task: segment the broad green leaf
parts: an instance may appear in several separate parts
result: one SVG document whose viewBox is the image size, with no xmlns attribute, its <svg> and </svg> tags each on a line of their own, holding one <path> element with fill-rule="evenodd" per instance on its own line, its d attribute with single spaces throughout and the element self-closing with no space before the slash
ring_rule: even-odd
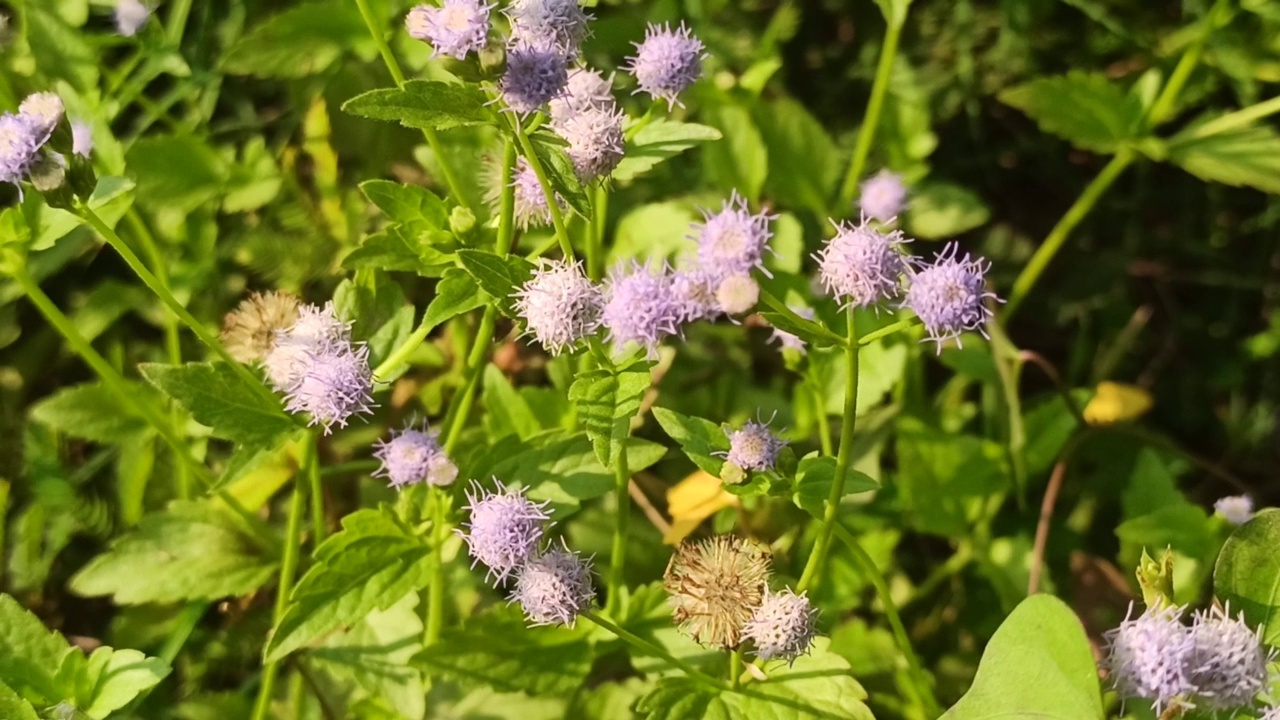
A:
<svg viewBox="0 0 1280 720">
<path fill-rule="evenodd" d="M 148 657 L 138 650 L 98 647 L 87 657 L 78 650 L 69 652 L 59 670 L 59 680 L 66 689 L 74 688 L 74 704 L 88 716 L 97 720 L 107 717 L 162 681 L 170 673 L 170 667 L 161 659 Z"/>
<path fill-rule="evenodd" d="M 239 520 L 210 501 L 175 501 L 164 511 L 144 516 L 137 529 L 117 539 L 108 551 L 94 558 L 70 580 L 71 591 L 83 596 L 110 595 L 117 604 L 169 603 L 186 600 L 212 600 L 249 593 L 260 587 L 272 577 L 277 567 L 277 559 L 242 527 Z"/>
<path fill-rule="evenodd" d="M 293 420 L 285 414 L 279 402 L 272 402 L 251 388 L 228 366 L 222 363 L 189 363 L 179 366 L 148 363 L 139 365 L 139 370 L 147 380 L 187 408 L 195 420 L 211 428 L 216 436 L 250 445 L 269 446 L 296 427 Z"/>
<path fill-rule="evenodd" d="M 525 692 L 537 695 L 569 695 L 581 687 L 591 668 L 592 653 L 587 633 L 583 628 L 572 629 L 558 626 L 529 627 L 514 609 L 502 608 L 469 620 L 463 628 L 444 632 L 439 642 L 417 656 L 414 663 L 432 677 L 446 677 L 466 687 L 484 685 L 501 692 Z"/>
<path fill-rule="evenodd" d="M 1082 149 L 1104 153 L 1113 152 L 1125 143 L 1138 138 L 1144 113 L 1139 99 L 1124 92 L 1103 75 L 1080 72 L 1072 72 L 1064 76 L 1041 78 L 1003 91 L 999 97 L 1001 101 L 1022 111 L 1035 120 L 1042 130 L 1063 138 Z"/>
<path fill-rule="evenodd" d="M 25 2 L 18 6 L 21 10 L 22 32 L 39 69 L 46 78 L 63 78 L 78 90 L 87 91 L 96 86 L 99 78 L 98 57 L 94 50 L 97 44 L 91 42 L 89 34 L 80 32 L 60 17 L 49 4 L 37 2 Z"/>
<path fill-rule="evenodd" d="M 949 434 L 927 427 L 915 419 L 903 418 L 897 438 L 898 481 L 909 524 L 923 531 L 953 537 L 964 536 L 981 511 L 982 505 L 991 494 L 1006 489 L 1010 481 L 1002 448 L 994 442 L 971 435 Z"/>
<path fill-rule="evenodd" d="M 770 325 L 778 329 L 792 334 L 817 347 L 827 347 L 845 345 L 845 339 L 827 329 L 819 323 L 796 316 L 786 315 L 776 312 L 767 311 L 759 313 Z"/>
<path fill-rule="evenodd" d="M 487 413 L 486 418 L 492 440 L 513 434 L 523 439 L 527 439 L 543 429 L 527 403 L 511 384 L 496 365 L 490 363 L 484 369 L 482 378 L 483 386 L 482 396 Z"/>
<path fill-rule="evenodd" d="M 449 212 L 447 206 L 441 199 L 429 190 L 420 186 L 402 184 L 386 180 L 377 179 L 360 183 L 360 189 L 371 202 L 385 213 L 389 220 L 402 224 L 440 228 L 448 228 Z"/>
<path fill-rule="evenodd" d="M 724 95 L 722 104 L 706 106 L 703 111 L 703 119 L 718 128 L 725 140 L 708 145 L 700 151 L 701 165 L 705 175 L 711 182 L 723 188 L 736 188 L 753 204 L 758 201 L 769 171 L 767 147 L 748 110 Z"/>
<path fill-rule="evenodd" d="M 1073 611 L 1056 597 L 1040 594 L 1023 600 L 998 629 L 987 645 L 971 689 L 943 716 L 943 720 L 993 720 L 997 718 L 1041 718 L 1045 720 L 1101 720 L 1105 717 L 1097 669 L 1084 629 Z"/>
<path fill-rule="evenodd" d="M 932 240 L 952 237 L 985 224 L 990 216 L 990 211 L 980 198 L 969 189 L 951 183 L 932 182 L 920 185 L 911 191 L 906 216 L 906 228 L 913 237 Z"/>
<path fill-rule="evenodd" d="M 234 75 L 248 75 L 265 78 L 299 78 L 323 72 L 345 52 L 351 51 L 368 60 L 377 51 L 355 4 L 338 0 L 327 0 L 322 2 L 306 2 L 279 13 L 259 24 L 241 37 L 222 57 L 222 70 Z"/>
<path fill-rule="evenodd" d="M 765 189 L 779 204 L 800 207 L 822 214 L 826 213 L 829 200 L 834 194 L 843 170 L 845 153 L 840 152 L 822 124 L 801 104 L 790 98 L 781 97 L 757 105 L 753 110 L 753 117 L 769 152 L 768 162 L 769 174 Z"/>
<path fill-rule="evenodd" d="M 151 135 L 138 140 L 128 149 L 127 160 L 129 169 L 137 181 L 136 196 L 142 205 L 182 213 L 188 212 L 219 196 L 229 178 L 230 170 L 228 163 L 202 139 L 188 135 Z"/>
<path fill-rule="evenodd" d="M 731 714 L 721 694 L 692 679 L 681 676 L 662 678 L 656 687 L 638 701 L 635 708 L 637 715 L 645 720 L 736 720 L 735 716 Z"/>
<path fill-rule="evenodd" d="M 659 119 L 642 128 L 628 141 L 624 157 L 612 174 L 612 178 L 619 183 L 626 183 L 647 172 L 662 161 L 704 142 L 719 140 L 722 136 L 720 131 L 710 126 Z"/>
<path fill-rule="evenodd" d="M 728 438 L 722 426 L 702 418 L 686 416 L 666 408 L 655 407 L 652 411 L 654 417 L 670 437 L 678 443 L 685 454 L 701 469 L 714 476 L 719 477 L 725 461 L 723 454 L 728 452 L 730 446 Z"/>
<path fill-rule="evenodd" d="M 1169 142 L 1167 159 L 1204 180 L 1235 186 L 1248 186 L 1270 193 L 1280 193 L 1280 136 L 1271 126 L 1259 125 L 1200 138 L 1194 137 L 1194 128 L 1189 129 L 1180 140 L 1177 136 Z"/>
<path fill-rule="evenodd" d="M 428 306 L 422 322 L 424 326 L 435 327 L 454 317 L 485 305 L 489 298 L 481 289 L 470 273 L 460 268 L 449 268 L 435 287 L 436 294 Z"/>
<path fill-rule="evenodd" d="M 1273 647 L 1280 647 L 1280 555 L 1276 551 L 1280 544 L 1280 511 L 1268 510 L 1258 513 L 1253 519 L 1236 529 L 1223 546 L 1214 571 L 1214 587 L 1216 596 L 1224 603 L 1229 602 L 1233 612 L 1243 612 L 1249 625 L 1259 628 L 1264 642 Z"/>
<path fill-rule="evenodd" d="M 507 315 L 514 316 L 513 294 L 532 277 L 534 267 L 532 263 L 518 256 L 511 255 L 503 257 L 491 252 L 472 249 L 463 249 L 458 252 L 458 257 L 466 271 L 473 277 L 480 288 L 491 297 L 496 299 Z"/>
<path fill-rule="evenodd" d="M 114 394 L 97 382 L 64 388 L 30 407 L 30 418 L 68 436 L 104 443 L 118 443 L 130 441 L 151 430 L 147 421 L 134 413 Z M 127 382 L 126 386 L 131 394 L 145 402 L 150 402 L 155 393 L 141 383 Z"/>
<path fill-rule="evenodd" d="M 24 695 L 42 697 L 52 704 L 63 699 L 54 678 L 64 656 L 68 651 L 68 645 L 60 635 L 47 629 L 41 621 L 9 595 L 0 593 L 0 678 L 9 688 Z"/>
<path fill-rule="evenodd" d="M 809 653 L 796 658 L 793 663 L 778 661 L 767 663 L 763 669 L 768 678 L 763 681 L 745 684 L 741 693 L 726 693 L 724 700 L 732 717 L 753 720 L 805 720 L 811 718 L 841 718 L 849 720 L 875 720 L 865 702 L 868 694 L 854 678 L 848 662 L 829 650 L 829 638 L 816 638 Z"/>
<path fill-rule="evenodd" d="M 821 517 L 834 482 L 837 462 L 835 458 L 811 453 L 799 461 L 793 500 L 796 505 L 817 517 Z M 864 473 L 849 467 L 846 472 L 843 495 L 850 495 L 878 489 L 881 485 Z"/>
<path fill-rule="evenodd" d="M 407 271 L 430 277 L 440 275 L 452 261 L 452 256 L 449 252 L 453 236 L 446 231 L 409 225 L 394 225 L 382 231 L 369 236 L 342 260 L 344 267 L 352 269 L 371 269 L 387 271 Z"/>
<path fill-rule="evenodd" d="M 386 610 L 371 612 L 366 618 L 350 627 L 328 635 L 322 646 L 309 651 L 308 660 L 339 681 L 348 681 L 357 686 L 347 705 L 366 699 L 387 703 L 403 718 L 422 718 L 425 712 L 425 692 L 421 672 L 410 664 L 414 656 L 422 650 L 423 624 L 415 609 L 418 601 L 417 593 L 409 593 Z"/>
<path fill-rule="evenodd" d="M 363 509 L 344 517 L 342 531 L 327 539 L 314 553 L 315 563 L 294 588 L 285 614 L 273 632 L 265 652 L 268 661 L 276 661 L 296 650 L 313 643 L 338 627 L 354 624 L 374 611 L 388 608 L 409 593 L 428 585 L 432 561 L 430 543 L 403 527 L 385 510 Z"/>
<path fill-rule="evenodd" d="M 38 251 L 50 248 L 59 240 L 84 223 L 82 219 L 68 211 L 50 207 L 33 192 L 22 205 L 23 213 L 34 218 L 35 236 L 30 250 Z M 134 182 L 126 177 L 100 177 L 88 204 L 108 226 L 114 227 L 134 201 Z"/>
<path fill-rule="evenodd" d="M 643 397 L 651 382 L 650 371 L 652 362 L 640 359 L 622 367 L 612 366 L 581 373 L 569 389 L 569 395 L 592 442 L 598 459 L 607 467 L 612 467 L 624 441 L 630 432 L 630 422 L 639 410 Z"/>
<path fill-rule="evenodd" d="M 40 720 L 33 706 L 12 689 L 0 681 L 0 716 L 9 720 Z"/>
<path fill-rule="evenodd" d="M 689 252 L 692 246 L 687 237 L 690 225 L 699 218 L 687 202 L 670 201 L 642 205 L 631 209 L 619 219 L 613 241 L 608 250 L 608 260 L 610 265 L 634 259 L 642 260 L 667 261 Z"/>
<path fill-rule="evenodd" d="M 554 192 L 583 218 L 590 219 L 592 215 L 591 203 L 586 191 L 578 177 L 573 164 L 562 145 L 541 134 L 532 137 L 533 147 L 541 163 Z"/>
<path fill-rule="evenodd" d="M 341 108 L 348 113 L 372 119 L 398 122 L 410 128 L 443 130 L 456 127 L 494 123 L 494 112 L 486 106 L 487 98 L 479 86 L 420 80 L 411 80 L 398 89 L 380 89 L 367 92 L 348 100 Z"/>
<path fill-rule="evenodd" d="M 352 321 L 352 339 L 368 343 L 371 365 L 376 367 L 411 330 L 414 317 L 414 307 L 407 301 L 401 286 L 386 273 L 376 270 L 363 270 L 356 273 L 355 277 L 345 280 L 334 290 L 333 301 L 339 318 Z"/>
</svg>

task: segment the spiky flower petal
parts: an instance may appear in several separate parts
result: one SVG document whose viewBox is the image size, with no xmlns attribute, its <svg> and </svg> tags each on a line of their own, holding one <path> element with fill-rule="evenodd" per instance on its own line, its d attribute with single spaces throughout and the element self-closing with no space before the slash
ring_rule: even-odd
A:
<svg viewBox="0 0 1280 720">
<path fill-rule="evenodd" d="M 18 184 L 26 177 L 39 156 L 39 152 L 46 139 L 26 116 L 4 113 L 0 118 L 0 182 Z"/>
<path fill-rule="evenodd" d="M 859 206 L 864 214 L 880 222 L 889 222 L 899 215 L 905 208 L 907 191 L 900 175 L 889 170 L 885 169 L 861 183 L 860 191 Z"/>
<path fill-rule="evenodd" d="M 957 258 L 958 246 L 952 243 L 936 256 L 933 264 L 917 263 L 917 268 L 911 271 L 909 286 L 903 305 L 913 311 L 922 321 L 927 332 L 940 348 L 949 339 L 958 339 L 963 331 L 976 330 L 986 336 L 984 325 L 992 315 L 985 303 L 998 298 L 986 289 L 985 274 L 991 266 L 983 259 L 973 259 L 967 254 L 962 258 Z"/>
<path fill-rule="evenodd" d="M 699 267 L 694 267 L 677 271 L 671 274 L 671 291 L 679 307 L 680 324 L 705 319 L 713 319 L 722 312 L 717 300 L 718 276 Z"/>
<path fill-rule="evenodd" d="M 815 257 L 819 263 L 819 277 L 826 291 L 847 306 L 865 308 L 895 297 L 901 292 L 900 279 L 908 266 L 899 246 L 905 241 L 900 231 L 880 232 L 869 226 L 865 219 L 859 224 L 835 223 L 837 233 Z"/>
<path fill-rule="evenodd" d="M 560 128 L 560 134 L 569 143 L 566 152 L 574 166 L 577 175 L 584 182 L 607 176 L 621 163 L 624 152 L 623 113 L 615 109 L 587 108 L 566 119 Z"/>
<path fill-rule="evenodd" d="M 617 353 L 621 354 L 630 346 L 642 346 L 651 357 L 656 355 L 658 345 L 666 337 L 677 334 L 685 311 L 681 299 L 676 296 L 671 275 L 665 268 L 633 263 L 629 266 L 620 266 L 612 272 L 605 289 L 605 303 L 602 310 L 601 321 Z"/>
<path fill-rule="evenodd" d="M 1228 609 L 1216 605 L 1212 610 L 1196 613 L 1190 632 L 1190 645 L 1187 661 L 1190 682 L 1195 689 L 1197 705 L 1212 709 L 1230 709 L 1249 705 L 1266 686 L 1268 677 L 1267 670 L 1268 655 L 1264 649 L 1258 632 L 1246 625 L 1242 615 L 1232 618 Z"/>
<path fill-rule="evenodd" d="M 444 451 L 438 440 L 437 433 L 428 430 L 424 422 L 422 429 L 410 426 L 394 434 L 392 439 L 378 443 L 374 456 L 382 462 L 379 469 L 372 474 L 376 477 L 386 477 L 392 487 L 398 488 L 410 484 L 425 483 L 435 486 L 447 486 L 455 482 L 458 472 L 456 466 Z"/>
<path fill-rule="evenodd" d="M 612 77 L 606 79 L 598 72 L 585 68 L 574 71 L 569 75 L 564 93 L 549 102 L 550 126 L 560 132 L 569 119 L 589 109 L 612 111 L 617 106 L 612 94 Z"/>
<path fill-rule="evenodd" d="M 350 324 L 339 319 L 333 305 L 330 301 L 323 307 L 304 305 L 298 308 L 296 319 L 286 330 L 277 332 L 263 360 L 263 366 L 267 376 L 275 389 L 281 392 L 291 392 L 310 363 L 317 357 L 324 354 L 330 346 L 350 346 Z M 273 314 L 263 322 L 277 322 L 276 313 L 287 312 L 284 307 L 268 309 Z M 277 298 L 277 302 L 286 302 Z"/>
<path fill-rule="evenodd" d="M 677 96 L 701 76 L 701 61 L 704 56 L 704 45 L 682 22 L 678 29 L 672 30 L 668 24 L 651 24 L 647 27 L 645 40 L 636 44 L 636 55 L 630 58 L 629 72 L 636 78 L 639 87 L 636 92 L 644 91 L 656 99 L 665 99 L 671 107 L 679 103 Z"/>
<path fill-rule="evenodd" d="M 734 191 L 719 212 L 712 213 L 704 211 L 704 222 L 694 226 L 697 231 L 697 258 L 701 267 L 722 277 L 732 274 L 748 274 L 755 268 L 763 269 L 763 257 L 771 238 L 770 223 L 776 217 L 763 212 L 755 214 L 751 213 L 745 200 Z"/>
<path fill-rule="evenodd" d="M 1110 675 L 1110 681 L 1122 699 L 1140 699 L 1150 701 L 1158 714 L 1176 700 L 1190 696 L 1195 689 L 1189 676 L 1187 659 L 1192 648 L 1189 629 L 1180 621 L 1182 609 L 1168 606 L 1148 610 L 1136 618 L 1126 618 L 1119 627 L 1105 633 L 1108 643 L 1105 663 Z"/>
<path fill-rule="evenodd" d="M 566 549 L 553 548 L 530 559 L 520 567 L 516 575 L 516 586 L 511 600 L 520 604 L 528 621 L 533 625 L 556 625 L 573 626 L 578 616 L 590 607 L 595 597 L 595 591 L 592 584 L 590 561 Z"/>
<path fill-rule="evenodd" d="M 589 16 L 583 12 L 577 0 L 514 0 L 506 12 L 511 22 L 511 39 L 513 43 L 524 43 L 546 45 L 556 45 L 562 48 L 567 56 L 576 58 L 579 46 L 587 34 Z"/>
<path fill-rule="evenodd" d="M 221 333 L 221 342 L 234 359 L 244 363 L 251 363 L 263 360 L 273 347 L 278 333 L 295 325 L 298 319 L 301 302 L 295 295 L 278 291 L 271 291 L 264 293 L 253 293 L 239 304 L 235 310 L 225 316 Z"/>
<path fill-rule="evenodd" d="M 744 627 L 744 637 L 755 644 L 757 655 L 764 660 L 779 658 L 791 661 L 808 651 L 816 634 L 816 611 L 804 592 L 798 595 L 788 588 L 779 593 L 766 592 L 764 600 Z"/>
<path fill-rule="evenodd" d="M 774 468 L 779 450 L 786 446 L 786 442 L 776 437 L 768 428 L 767 423 L 748 421 L 740 430 L 725 430 L 730 442 L 730 449 L 726 455 L 726 460 L 745 470 L 766 471 Z"/>
<path fill-rule="evenodd" d="M 334 426 L 344 427 L 352 415 L 372 412 L 372 374 L 369 364 L 367 347 L 346 342 L 334 342 L 308 349 L 301 358 L 299 378 L 289 387 L 286 397 L 286 409 L 293 413 L 307 413 L 312 417 L 309 424 L 322 426 L 327 435 Z"/>
<path fill-rule="evenodd" d="M 731 649 L 740 645 L 744 628 L 764 599 L 770 568 L 770 557 L 765 550 L 746 539 L 734 536 L 718 536 L 699 541 L 685 541 L 675 552 L 664 575 L 664 587 L 670 596 L 674 619 L 685 633 L 703 645 Z"/>
<path fill-rule="evenodd" d="M 485 4 L 479 0 L 443 0 L 441 6 L 421 5 L 414 7 L 406 17 L 406 29 L 413 38 L 431 43 L 434 55 L 444 55 L 460 59 L 485 47 L 489 25 L 489 12 L 495 6 Z"/>
<path fill-rule="evenodd" d="M 531 335 L 554 356 L 583 338 L 595 332 L 599 326 L 603 301 L 601 290 L 584 275 L 581 264 L 561 261 L 544 262 L 535 270 L 533 278 L 526 282 L 515 295 L 516 310 L 525 323 L 527 333 Z"/>
<path fill-rule="evenodd" d="M 499 85 L 503 99 L 511 110 L 522 114 L 536 111 L 563 92 L 567 81 L 567 65 L 568 59 L 562 46 L 552 44 L 520 42 L 510 46 L 507 51 L 507 66 Z"/>
<path fill-rule="evenodd" d="M 469 529 L 468 533 L 457 532 L 467 542 L 473 562 L 483 563 L 487 568 L 486 578 L 501 583 L 534 555 L 543 534 L 543 522 L 550 518 L 545 511 L 547 502 L 535 503 L 524 496 L 522 488 L 506 487 L 495 479 L 497 492 L 490 493 L 473 481 L 471 490 L 466 493 L 469 503 L 466 507 L 470 512 L 470 521 L 464 525 Z"/>
<path fill-rule="evenodd" d="M 1235 525 L 1242 525 L 1252 519 L 1254 512 L 1254 502 L 1249 494 L 1234 496 L 1228 496 L 1221 498 L 1214 503 L 1215 511 L 1229 522 Z"/>
</svg>

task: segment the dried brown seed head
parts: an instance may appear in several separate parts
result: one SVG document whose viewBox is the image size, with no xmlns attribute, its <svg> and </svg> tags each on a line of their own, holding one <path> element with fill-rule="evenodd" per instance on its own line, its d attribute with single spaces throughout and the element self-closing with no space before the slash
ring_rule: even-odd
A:
<svg viewBox="0 0 1280 720">
<path fill-rule="evenodd" d="M 734 536 L 718 536 L 700 541 L 683 543 L 672 557 L 664 577 L 664 587 L 670 595 L 674 618 L 684 632 L 703 645 L 732 649 L 740 644 L 743 628 L 763 601 L 770 572 L 770 556 L 766 550 L 748 540 Z"/>
</svg>

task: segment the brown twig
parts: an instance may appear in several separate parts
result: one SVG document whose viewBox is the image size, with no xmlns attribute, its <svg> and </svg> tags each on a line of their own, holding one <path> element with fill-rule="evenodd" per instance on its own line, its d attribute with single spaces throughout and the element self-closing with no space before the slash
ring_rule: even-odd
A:
<svg viewBox="0 0 1280 720">
<path fill-rule="evenodd" d="M 657 529 L 665 537 L 670 530 L 671 526 L 662 515 L 654 506 L 634 479 L 629 480 L 628 490 L 630 496 L 646 517 Z"/>
<path fill-rule="evenodd" d="M 1053 469 L 1043 498 L 1035 537 L 1029 577 L 1027 594 L 1032 595 L 1038 591 L 1044 563 L 1044 554 L 1055 505 L 1065 478 L 1068 463 L 1075 450 L 1089 433 L 1085 430 L 1074 435 L 1068 441 Z"/>
</svg>

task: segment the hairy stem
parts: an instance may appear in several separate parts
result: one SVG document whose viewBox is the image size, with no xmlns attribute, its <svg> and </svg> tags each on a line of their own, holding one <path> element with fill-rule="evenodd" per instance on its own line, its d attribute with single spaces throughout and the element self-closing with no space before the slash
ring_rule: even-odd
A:
<svg viewBox="0 0 1280 720">
<path fill-rule="evenodd" d="M 444 566 L 443 553 L 444 545 L 448 537 L 447 513 L 451 498 L 439 488 L 431 487 L 429 491 L 431 511 L 432 543 L 436 561 L 432 566 L 428 597 L 424 645 L 429 647 L 438 641 L 443 627 L 444 590 L 443 570 Z"/>
<path fill-rule="evenodd" d="M 883 108 L 889 85 L 905 18 L 888 19 L 887 30 L 880 54 L 868 104 L 856 140 L 849 167 L 840 189 L 836 207 L 839 215 L 851 205 L 857 192 L 858 184 L 862 177 Z"/>
<path fill-rule="evenodd" d="M 300 482 L 296 482 L 291 498 L 277 593 L 273 613 L 273 626 L 277 626 L 284 615 L 295 578 L 299 557 L 301 525 L 305 507 L 305 491 Z M 253 720 L 264 720 L 268 716 L 271 698 L 280 667 L 279 660 L 266 663 L 252 715 Z"/>
<path fill-rule="evenodd" d="M 741 685 L 741 678 L 743 671 L 743 660 L 744 648 L 740 646 L 732 651 L 729 657 L 728 676 L 731 689 L 738 690 Z"/>
<path fill-rule="evenodd" d="M 612 541 L 607 603 L 610 613 L 615 612 L 620 606 L 622 591 L 625 586 L 625 560 L 631 501 L 629 492 L 630 472 L 628 466 L 627 452 L 625 444 L 614 461 L 616 509 L 614 531 Z"/>
<path fill-rule="evenodd" d="M 324 540 L 326 531 L 323 490 L 321 480 L 319 450 L 319 437 L 316 431 L 312 430 L 307 432 L 304 442 L 304 466 L 308 482 L 310 499 L 313 542 L 313 547 L 318 547 Z"/>
<path fill-rule="evenodd" d="M 609 193 L 606 187 L 602 184 L 593 189 L 593 217 L 589 228 L 586 252 L 586 263 L 588 277 L 594 282 L 598 282 L 602 279 L 604 264 L 604 238 L 607 227 L 607 213 Z"/>
<path fill-rule="evenodd" d="M 564 258 L 570 261 L 574 260 L 574 254 L 564 217 L 553 187 L 549 181 L 547 174 L 526 131 L 520 126 L 518 121 L 511 121 L 509 125 L 520 145 L 523 155 L 537 178 L 546 198 L 555 232 Z"/>
</svg>

